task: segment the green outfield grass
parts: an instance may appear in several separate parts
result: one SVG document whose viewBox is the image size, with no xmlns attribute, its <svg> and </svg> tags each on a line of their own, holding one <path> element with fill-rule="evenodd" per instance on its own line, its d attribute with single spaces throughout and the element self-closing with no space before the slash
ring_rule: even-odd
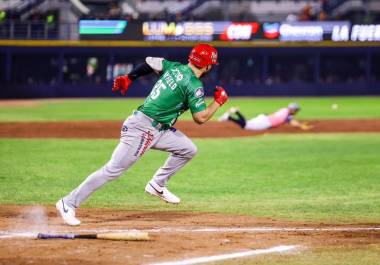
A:
<svg viewBox="0 0 380 265">
<path fill-rule="evenodd" d="M 380 258 L 380 245 L 373 244 L 365 247 L 366 248 L 341 246 L 342 247 L 320 247 L 316 249 L 304 249 L 299 252 L 284 254 L 265 255 L 259 256 L 249 259 L 242 259 L 231 262 L 232 261 L 217 263 L 220 265 L 242 265 L 253 264 L 260 265 L 262 264 L 269 265 L 328 265 L 378 265 Z"/>
<path fill-rule="evenodd" d="M 144 102 L 142 98 L 128 98 L 120 99 L 92 99 L 48 100 L 36 100 L 34 106 L 29 106 L 25 107 L 19 106 L 0 105 L 0 121 L 42 121 L 65 120 L 123 120 L 135 109 Z M 298 116 L 301 119 L 343 119 L 366 118 L 380 118 L 380 97 L 326 97 L 324 98 L 233 98 L 218 112 L 218 116 L 232 106 L 239 106 L 242 112 L 249 118 L 261 113 L 270 113 L 284 106 L 293 101 L 300 103 L 302 110 Z M 182 119 L 191 119 L 191 115 L 188 112 L 183 115 Z M 332 104 L 338 104 L 338 109 L 334 110 L 331 108 Z"/>
<path fill-rule="evenodd" d="M 234 213 L 304 221 L 322 221 L 331 223 L 348 222 L 365 222 L 380 223 L 380 165 L 379 161 L 380 139 L 378 134 L 314 134 L 309 135 L 266 135 L 257 137 L 236 139 L 196 139 L 195 143 L 199 146 L 199 154 L 181 171 L 170 181 L 170 188 L 183 199 L 179 207 L 171 207 L 143 193 L 145 185 L 155 171 L 166 159 L 166 153 L 151 150 L 121 178 L 111 183 L 96 193 L 85 203 L 85 207 L 106 207 L 128 209 L 155 210 L 183 210 Z M 82 181 L 88 174 L 102 166 L 109 158 L 118 140 L 74 140 L 52 139 L 46 140 L 0 139 L 0 180 L 0 204 L 53 204 L 58 198 L 67 193 Z"/>
<path fill-rule="evenodd" d="M 150 151 L 118 180 L 110 183 L 90 197 L 83 207 L 103 207 L 130 210 L 200 211 L 250 215 L 260 217 L 268 217 L 287 220 L 334 223 L 380 223 L 380 165 L 379 161 L 380 139 L 379 134 L 337 134 L 277 135 L 272 134 L 252 137 L 229 139 L 193 139 L 199 149 L 198 155 L 170 181 L 169 188 L 183 199 L 179 206 L 169 205 L 144 194 L 145 184 L 167 157 L 166 152 Z M 0 138 L 0 204 L 54 204 L 59 198 L 72 190 L 89 174 L 104 164 L 109 158 L 118 140 L 16 139 Z M 124 120 L 144 99 L 120 99 L 103 99 L 37 100 L 33 106 L 20 107 L 0 105 L 0 121 L 109 120 Z M 380 97 L 341 97 L 337 98 L 233 98 L 218 112 L 217 117 L 232 106 L 238 106 L 247 117 L 271 112 L 293 101 L 300 102 L 302 109 L 298 117 L 302 119 L 355 119 L 380 118 Z M 359 264 L 374 265 L 380 260 L 379 244 L 356 246 L 330 246 L 302 250 L 294 255 L 266 255 L 253 258 L 230 261 L 221 264 L 312 265 L 355 265 Z M 338 110 L 331 110 L 331 104 L 338 104 Z M 191 119 L 190 113 L 185 113 L 182 119 Z"/>
</svg>

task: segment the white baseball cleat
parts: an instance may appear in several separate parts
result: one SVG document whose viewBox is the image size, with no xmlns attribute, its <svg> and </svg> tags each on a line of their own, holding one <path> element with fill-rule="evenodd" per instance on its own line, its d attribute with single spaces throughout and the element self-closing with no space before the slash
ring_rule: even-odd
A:
<svg viewBox="0 0 380 265">
<path fill-rule="evenodd" d="M 229 112 L 225 112 L 223 115 L 218 118 L 218 121 L 223 122 L 223 121 L 227 121 L 229 117 L 230 113 Z"/>
<path fill-rule="evenodd" d="M 233 114 L 237 112 L 239 110 L 238 107 L 231 107 L 228 111 L 229 114 Z"/>
<path fill-rule="evenodd" d="M 72 226 L 76 226 L 80 224 L 81 222 L 75 216 L 75 210 L 67 205 L 63 200 L 63 198 L 61 198 L 56 204 L 56 208 L 59 212 L 62 218 L 65 223 Z"/>
<path fill-rule="evenodd" d="M 152 181 L 149 181 L 145 188 L 145 192 L 146 192 L 151 195 L 156 196 L 165 201 L 169 203 L 178 204 L 180 203 L 180 198 L 179 198 L 168 190 L 166 187 L 162 187 L 157 184 L 154 180 L 150 180 Z"/>
<path fill-rule="evenodd" d="M 230 115 L 235 113 L 239 110 L 238 109 L 237 107 L 231 107 L 230 109 L 217 119 L 219 120 L 217 121 L 226 121 L 228 120 Z"/>
</svg>

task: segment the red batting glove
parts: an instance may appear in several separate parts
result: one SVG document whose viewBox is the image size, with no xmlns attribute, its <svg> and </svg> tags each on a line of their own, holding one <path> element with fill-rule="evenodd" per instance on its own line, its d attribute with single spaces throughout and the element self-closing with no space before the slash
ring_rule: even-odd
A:
<svg viewBox="0 0 380 265">
<path fill-rule="evenodd" d="M 215 102 L 216 102 L 221 106 L 228 101 L 228 96 L 224 88 L 220 87 L 221 86 L 216 86 L 216 89 L 214 91 L 214 98 Z"/>
<path fill-rule="evenodd" d="M 131 84 L 132 82 L 128 76 L 129 75 L 125 75 L 123 76 L 119 76 L 115 78 L 114 83 L 112 89 L 113 92 L 120 90 L 121 94 L 124 95 L 126 94 L 126 92 Z"/>
</svg>

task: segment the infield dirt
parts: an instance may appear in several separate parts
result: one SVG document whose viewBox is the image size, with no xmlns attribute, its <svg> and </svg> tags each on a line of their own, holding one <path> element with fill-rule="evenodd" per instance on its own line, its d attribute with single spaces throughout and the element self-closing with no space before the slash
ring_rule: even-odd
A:
<svg viewBox="0 0 380 265">
<path fill-rule="evenodd" d="M 375 132 L 380 132 L 380 119 L 367 119 L 363 120 L 313 120 L 307 121 L 315 127 L 311 130 L 305 131 L 286 125 L 276 128 L 260 132 L 248 131 L 242 129 L 231 122 L 220 122 L 210 121 L 200 126 L 191 121 L 179 121 L 175 127 L 183 132 L 190 137 L 207 137 L 211 138 L 226 137 L 236 137 L 251 136 L 270 133 L 346 133 Z M 118 138 L 120 134 L 120 129 L 123 121 L 63 121 L 59 122 L 0 122 L 0 137 L 35 138 Z"/>
<path fill-rule="evenodd" d="M 124 229 L 167 229 L 163 231 L 150 232 L 151 240 L 143 242 L 95 240 L 78 239 L 74 240 L 43 240 L 20 238 L 0 238 L 0 264 L 145 264 L 203 256 L 216 255 L 251 249 L 267 248 L 280 245 L 298 245 L 306 248 L 344 246 L 359 248 L 372 244 L 380 244 L 380 231 L 371 230 L 367 231 L 260 231 L 251 232 L 243 231 L 197 232 L 188 230 L 208 227 L 219 228 L 251 228 L 255 227 L 298 228 L 338 228 L 375 227 L 375 224 L 338 225 L 291 222 L 286 222 L 270 219 L 207 213 L 181 212 L 143 212 L 122 210 L 100 209 L 80 209 L 76 212 L 83 222 L 79 227 L 69 227 L 63 225 L 61 219 L 57 217 L 56 210 L 50 206 L 9 206 L 1 205 L 0 210 L 0 225 L 1 235 L 6 235 L 5 231 L 12 232 L 71 232 L 82 233 L 86 230 L 94 231 L 107 229 L 111 230 Z M 33 207 L 42 207 L 42 212 L 45 216 L 43 223 L 37 223 L 26 213 L 33 211 Z"/>
</svg>

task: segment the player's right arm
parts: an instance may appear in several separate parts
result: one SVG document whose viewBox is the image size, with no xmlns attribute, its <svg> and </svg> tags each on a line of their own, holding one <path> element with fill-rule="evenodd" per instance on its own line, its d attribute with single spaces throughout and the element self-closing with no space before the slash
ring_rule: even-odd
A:
<svg viewBox="0 0 380 265">
<path fill-rule="evenodd" d="M 300 128 L 302 130 L 309 130 L 313 128 L 314 127 L 306 122 L 301 122 L 297 120 L 293 119 L 288 123 L 293 127 L 298 128 Z"/>
<path fill-rule="evenodd" d="M 158 73 L 162 72 L 163 68 L 163 66 L 164 58 L 154 57 L 146 57 L 145 62 L 139 65 L 135 68 L 128 74 L 127 75 L 119 76 L 115 78 L 112 90 L 114 92 L 120 90 L 121 94 L 124 95 L 133 81 L 142 76 L 144 76 L 150 74 L 154 72 Z"/>
<path fill-rule="evenodd" d="M 290 124 L 292 127 L 301 129 L 302 130 L 309 130 L 313 128 L 314 127 L 306 122 L 302 122 L 295 119 L 294 118 L 294 114 L 288 114 L 287 118 L 286 118 L 285 122 Z"/>
<path fill-rule="evenodd" d="M 192 112 L 192 116 L 194 121 L 198 124 L 202 124 L 206 122 L 212 117 L 219 107 L 223 105 L 228 99 L 228 96 L 224 88 L 217 86 L 214 92 L 214 101 L 203 110 L 196 112 Z"/>
</svg>

